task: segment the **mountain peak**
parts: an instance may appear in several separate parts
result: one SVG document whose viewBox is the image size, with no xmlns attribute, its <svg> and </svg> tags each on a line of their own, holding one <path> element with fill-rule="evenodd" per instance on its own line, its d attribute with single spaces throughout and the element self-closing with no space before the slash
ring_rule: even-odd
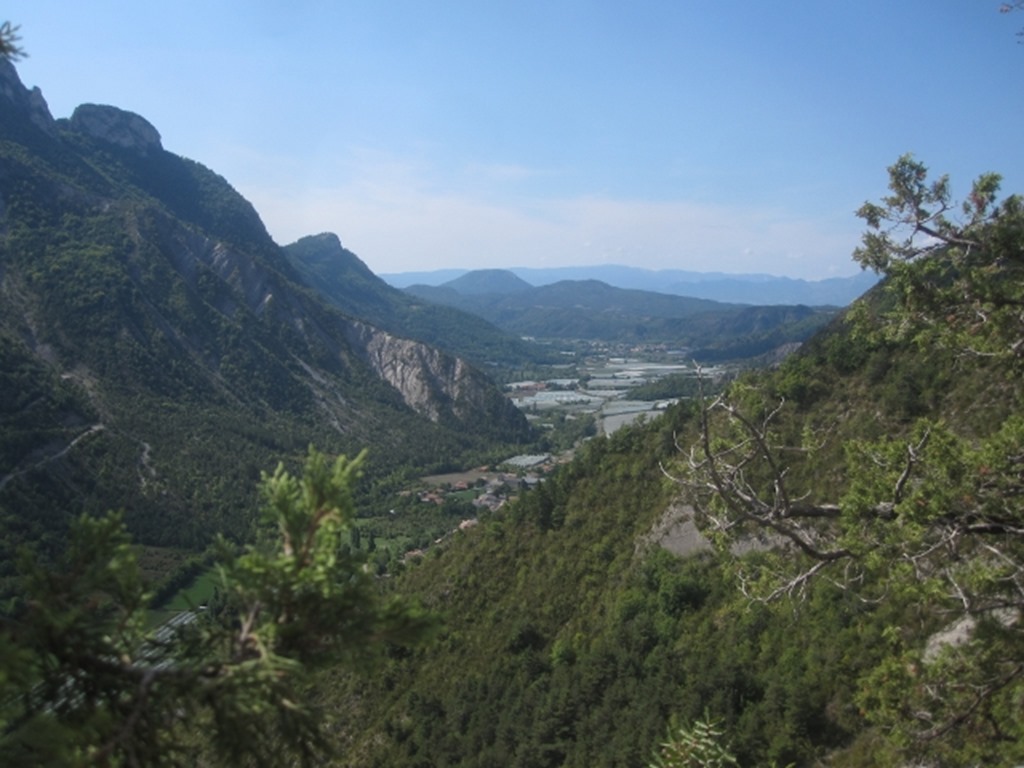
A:
<svg viewBox="0 0 1024 768">
<path fill-rule="evenodd" d="M 338 235 L 333 232 L 324 232 L 314 235 L 309 235 L 301 239 L 305 240 L 308 239 L 339 249 L 343 248 L 342 244 Z"/>
<path fill-rule="evenodd" d="M 111 106 L 92 104 L 82 104 L 76 108 L 70 119 L 70 128 L 75 131 L 112 144 L 147 155 L 151 150 L 162 151 L 161 137 L 155 127 L 144 118 L 134 113 Z"/>
<path fill-rule="evenodd" d="M 4 100 L 10 103 L 13 113 L 20 112 L 28 117 L 34 125 L 52 137 L 56 135 L 56 125 L 40 89 L 36 86 L 30 90 L 23 85 L 15 67 L 10 61 L 0 58 L 0 100 Z M 9 107 L 4 107 L 2 111 L 6 111 Z"/>
<path fill-rule="evenodd" d="M 444 286 L 455 290 L 459 293 L 465 295 L 496 294 L 512 294 L 530 290 L 533 286 L 509 270 L 501 269 L 482 269 L 470 271 L 459 277 L 444 284 Z"/>
<path fill-rule="evenodd" d="M 342 255 L 346 250 L 342 244 L 338 235 L 332 232 L 324 232 L 317 234 L 303 236 L 289 247 L 298 247 L 302 249 L 316 250 L 321 257 L 329 257 L 333 258 Z"/>
<path fill-rule="evenodd" d="M 379 280 L 358 256 L 344 247 L 337 235 L 331 231 L 318 234 L 305 236 L 285 247 L 285 251 L 292 256 L 292 261 L 309 266 L 330 265 L 331 270 L 346 269 L 372 280 Z"/>
</svg>

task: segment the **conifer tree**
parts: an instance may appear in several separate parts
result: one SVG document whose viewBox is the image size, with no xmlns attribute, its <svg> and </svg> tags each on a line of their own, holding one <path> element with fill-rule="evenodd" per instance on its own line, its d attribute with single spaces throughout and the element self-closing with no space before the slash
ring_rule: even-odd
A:
<svg viewBox="0 0 1024 768">
<path fill-rule="evenodd" d="M 767 532 L 780 551 L 752 568 L 737 567 L 743 589 L 754 600 L 801 597 L 823 579 L 859 594 L 865 601 L 924 606 L 946 618 L 951 631 L 926 643 L 894 628 L 881 641 L 891 650 L 887 661 L 862 681 L 861 706 L 868 719 L 882 726 L 892 743 L 917 758 L 926 754 L 946 765 L 1024 760 L 1020 704 L 1024 691 L 1024 415 L 1019 402 L 1004 403 L 1010 418 L 968 434 L 935 416 L 915 422 L 907 431 L 877 439 L 855 440 L 845 444 L 845 487 L 836 499 L 818 499 L 794 481 L 792 457 L 814 453 L 820 436 L 805 431 L 803 445 L 788 444 L 779 425 L 790 415 L 790 405 L 761 387 L 740 384 L 703 403 L 699 438 L 687 453 L 680 479 L 703 527 L 727 552 L 738 537 Z M 889 195 L 858 210 L 868 227 L 854 259 L 884 276 L 883 295 L 861 300 L 851 311 L 852 326 L 863 343 L 900 343 L 907 354 L 926 354 L 940 347 L 967 366 L 983 361 L 988 376 L 1017 379 L 1024 359 L 1024 205 L 1017 195 L 999 199 L 999 175 L 981 175 L 962 204 L 953 203 L 948 177 L 930 179 L 926 166 L 907 154 L 889 169 Z"/>
<path fill-rule="evenodd" d="M 240 553 L 225 541 L 218 543 L 219 591 L 226 606 L 212 617 L 197 609 L 154 631 L 147 628 L 148 599 L 131 544 L 119 515 L 78 519 L 61 562 L 48 568 L 26 554 L 21 565 L 26 581 L 26 600 L 5 620 L 0 635 L 0 765 L 195 765 L 198 759 L 232 765 L 309 764 L 330 749 L 323 715 L 303 696 L 312 670 L 335 664 L 367 665 L 391 643 L 413 644 L 429 634 L 433 619 L 398 599 L 385 599 L 361 556 L 347 544 L 354 511 L 350 488 L 362 461 L 339 457 L 333 462 L 311 448 L 301 478 L 280 467 L 262 480 L 266 536 Z"/>
<path fill-rule="evenodd" d="M 0 24 L 0 59 L 15 60 L 26 57 L 26 55 L 20 44 L 19 27 L 11 24 L 8 20 Z"/>
</svg>

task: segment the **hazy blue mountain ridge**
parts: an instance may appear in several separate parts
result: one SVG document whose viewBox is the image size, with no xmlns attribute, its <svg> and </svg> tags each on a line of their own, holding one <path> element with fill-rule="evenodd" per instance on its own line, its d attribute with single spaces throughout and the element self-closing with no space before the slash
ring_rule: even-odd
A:
<svg viewBox="0 0 1024 768">
<path fill-rule="evenodd" d="M 731 274 L 715 272 L 708 273 L 671 269 L 654 270 L 622 265 L 596 265 L 594 266 L 534 268 L 528 267 L 511 267 L 504 270 L 537 287 L 565 280 L 598 280 L 614 287 L 640 290 L 706 299 L 728 303 L 744 303 L 762 305 L 778 304 L 820 306 L 846 306 L 878 281 L 872 273 L 864 272 L 852 276 L 809 280 L 762 274 Z M 398 288 L 407 288 L 414 285 L 441 286 L 468 274 L 470 270 L 445 269 L 432 271 L 384 273 L 380 277 Z"/>
<path fill-rule="evenodd" d="M 476 314 L 510 333 L 541 338 L 568 338 L 628 342 L 660 342 L 685 347 L 708 359 L 746 358 L 759 356 L 776 348 L 798 342 L 831 317 L 835 309 L 785 305 L 754 307 L 635 289 L 616 288 L 598 280 L 566 280 L 530 288 L 510 271 L 489 270 L 480 278 L 475 271 L 439 286 L 413 285 L 404 291 L 424 300 L 451 306 Z"/>
</svg>

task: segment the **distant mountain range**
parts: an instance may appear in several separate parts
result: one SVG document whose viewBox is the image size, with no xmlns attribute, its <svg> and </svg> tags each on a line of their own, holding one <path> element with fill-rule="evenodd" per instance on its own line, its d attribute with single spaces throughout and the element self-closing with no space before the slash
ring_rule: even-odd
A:
<svg viewBox="0 0 1024 768">
<path fill-rule="evenodd" d="M 685 350 L 698 359 L 717 360 L 755 357 L 802 340 L 834 316 L 837 308 L 800 305 L 751 306 L 635 289 L 618 288 L 598 280 L 566 280 L 535 287 L 511 271 L 490 269 L 468 272 L 439 286 L 411 285 L 404 291 L 425 301 L 446 305 L 478 316 L 507 332 L 529 337 L 635 343 L 666 343 Z"/>
<path fill-rule="evenodd" d="M 513 267 L 503 270 L 469 270 L 445 269 L 430 271 L 384 273 L 379 276 L 397 288 L 407 288 L 414 285 L 440 286 L 464 277 L 496 271 L 511 273 L 529 286 L 538 287 L 562 281 L 596 280 L 617 288 L 641 290 L 738 304 L 771 305 L 846 306 L 877 283 L 877 276 L 867 272 L 847 277 L 828 278 L 816 281 L 760 274 L 705 273 L 671 269 L 653 270 L 621 265 L 600 265 L 596 266 L 539 268 Z M 475 292 L 462 284 L 461 290 L 465 293 Z"/>
</svg>

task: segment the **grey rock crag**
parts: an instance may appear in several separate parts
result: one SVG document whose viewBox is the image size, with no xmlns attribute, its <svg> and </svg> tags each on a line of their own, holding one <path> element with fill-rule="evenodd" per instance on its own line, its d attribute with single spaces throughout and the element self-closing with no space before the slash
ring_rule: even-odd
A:
<svg viewBox="0 0 1024 768">
<path fill-rule="evenodd" d="M 91 104 L 83 104 L 76 108 L 69 122 L 71 129 L 117 146 L 144 154 L 149 152 L 162 150 L 161 137 L 155 127 L 144 118 L 134 113 L 111 106 Z"/>
</svg>

